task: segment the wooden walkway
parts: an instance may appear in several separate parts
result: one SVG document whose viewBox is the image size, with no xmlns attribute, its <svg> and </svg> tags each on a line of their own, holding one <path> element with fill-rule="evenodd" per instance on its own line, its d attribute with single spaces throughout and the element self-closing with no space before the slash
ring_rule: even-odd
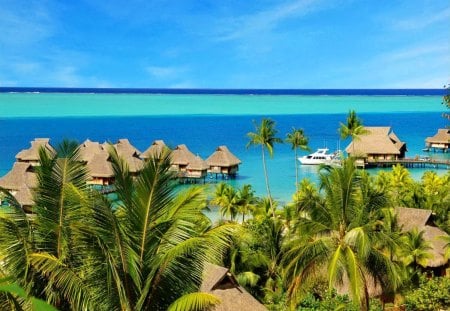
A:
<svg viewBox="0 0 450 311">
<path fill-rule="evenodd" d="M 390 167 L 394 165 L 400 164 L 408 168 L 432 168 L 436 169 L 441 168 L 446 169 L 450 169 L 450 160 L 438 159 L 423 160 L 412 158 L 403 158 L 405 159 L 391 160 L 381 160 L 383 159 L 375 160 L 371 160 L 367 162 L 366 167 Z"/>
</svg>

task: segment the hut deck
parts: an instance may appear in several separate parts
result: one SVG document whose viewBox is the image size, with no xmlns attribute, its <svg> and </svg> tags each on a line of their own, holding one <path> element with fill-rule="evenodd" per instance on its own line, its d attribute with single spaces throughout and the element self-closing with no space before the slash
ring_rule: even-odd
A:
<svg viewBox="0 0 450 311">
<path fill-rule="evenodd" d="M 370 160 L 366 163 L 366 167 L 389 167 L 393 165 L 400 164 L 404 166 L 410 168 L 443 168 L 450 169 L 450 160 L 439 159 L 439 160 L 436 159 L 424 160 L 412 158 L 403 158 L 405 159 L 389 160 L 380 159 L 376 160 Z"/>
</svg>

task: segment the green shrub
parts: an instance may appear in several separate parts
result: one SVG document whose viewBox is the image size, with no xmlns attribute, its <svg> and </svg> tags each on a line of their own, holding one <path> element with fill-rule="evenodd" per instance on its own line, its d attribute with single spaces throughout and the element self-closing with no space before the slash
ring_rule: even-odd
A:
<svg viewBox="0 0 450 311">
<path fill-rule="evenodd" d="M 300 303 L 297 310 L 300 311 L 334 311 L 338 310 L 347 311 L 359 311 L 359 306 L 356 306 L 349 297 L 348 295 L 339 295 L 335 291 L 326 294 L 322 299 L 317 298 L 311 293 L 305 296 Z M 381 311 L 382 309 L 380 302 L 376 299 L 370 299 L 370 311 Z"/>
<path fill-rule="evenodd" d="M 450 306 L 450 278 L 446 277 L 437 277 L 427 278 L 422 276 L 420 280 L 419 288 L 416 288 L 406 293 L 405 302 L 407 310 L 447 310 Z"/>
</svg>

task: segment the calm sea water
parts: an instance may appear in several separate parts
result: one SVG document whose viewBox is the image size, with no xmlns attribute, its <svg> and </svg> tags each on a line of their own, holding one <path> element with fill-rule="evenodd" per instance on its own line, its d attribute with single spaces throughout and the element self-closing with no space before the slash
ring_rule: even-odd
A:
<svg viewBox="0 0 450 311">
<path fill-rule="evenodd" d="M 109 141 L 114 142 L 120 138 L 127 138 L 142 152 L 156 139 L 163 139 L 170 147 L 184 143 L 195 153 L 206 159 L 219 145 L 225 145 L 242 160 L 239 176 L 233 183 L 239 185 L 251 183 L 258 194 L 264 194 L 265 189 L 259 148 L 247 149 L 247 133 L 254 130 L 253 122 L 259 122 L 262 117 L 269 117 L 276 121 L 279 137 L 283 138 L 292 127 L 303 128 L 310 139 L 311 149 L 327 147 L 332 150 L 346 147 L 348 142 L 339 141 L 337 131 L 340 122 L 344 122 L 349 109 L 355 109 L 366 126 L 391 126 L 400 139 L 407 142 L 408 150 L 407 156 L 423 155 L 424 139 L 434 134 L 438 128 L 445 127 L 448 122 L 441 116 L 443 109 L 441 96 L 426 93 L 413 96 L 382 95 L 282 95 L 166 94 L 121 94 L 40 93 L 0 93 L 0 177 L 12 167 L 16 153 L 29 146 L 29 141 L 36 137 L 49 137 L 54 144 L 65 138 L 75 139 L 81 142 L 88 138 L 95 141 Z M 269 176 L 274 197 L 282 201 L 289 201 L 295 188 L 294 154 L 289 145 L 275 146 L 275 157 L 268 160 Z M 317 174 L 315 167 L 301 167 L 299 176 L 316 180 Z M 424 170 L 414 169 L 413 173 L 416 178 L 420 177 Z M 443 157 L 450 158 L 448 154 L 432 154 L 432 157 Z M 439 173 L 444 174 L 447 170 L 441 169 Z"/>
</svg>

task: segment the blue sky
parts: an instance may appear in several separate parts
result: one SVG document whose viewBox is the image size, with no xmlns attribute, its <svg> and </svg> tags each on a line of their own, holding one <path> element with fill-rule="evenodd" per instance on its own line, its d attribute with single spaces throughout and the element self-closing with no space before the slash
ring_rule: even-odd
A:
<svg viewBox="0 0 450 311">
<path fill-rule="evenodd" d="M 0 0 L 0 86 L 108 87 L 221 88 L 439 88 L 450 82 L 450 2 L 446 0 L 417 1 L 333 0 L 329 1 L 313 0 L 250 1 L 234 0 L 121 0 L 115 1 L 93 0 L 66 1 L 38 0 Z"/>
</svg>

